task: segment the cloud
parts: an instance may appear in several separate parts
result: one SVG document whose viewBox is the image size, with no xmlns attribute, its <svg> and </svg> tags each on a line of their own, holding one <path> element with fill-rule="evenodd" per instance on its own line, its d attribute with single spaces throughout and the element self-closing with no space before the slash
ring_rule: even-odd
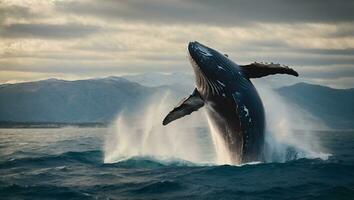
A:
<svg viewBox="0 0 354 200">
<path fill-rule="evenodd" d="M 303 75 L 307 78 L 324 79 L 332 79 L 347 78 L 354 77 L 354 65 L 334 65 L 332 66 L 318 66 L 302 68 L 301 70 Z"/>
<path fill-rule="evenodd" d="M 38 16 L 36 14 L 31 12 L 29 8 L 21 6 L 13 5 L 15 6 L 4 7 L 6 6 L 0 7 L 0 23 L 2 23 L 4 22 L 6 18 L 10 17 L 21 18 L 26 18 Z"/>
<path fill-rule="evenodd" d="M 323 32 L 323 36 L 329 38 L 347 38 L 354 37 L 354 28 L 353 24 L 352 24 L 354 20 L 350 22 L 352 23 L 342 23 L 337 25 L 334 31 L 327 33 L 328 32 L 324 33 Z"/>
<path fill-rule="evenodd" d="M 353 77 L 343 77 L 334 79 L 329 79 L 315 78 L 307 81 L 309 82 L 316 83 L 314 84 L 326 85 L 330 87 L 337 88 L 353 88 L 354 82 L 354 81 Z"/>
<path fill-rule="evenodd" d="M 92 15 L 105 18 L 148 22 L 153 23 L 167 23 L 184 24 L 188 23 L 195 24 L 211 24 L 219 26 L 230 25 L 247 25 L 250 23 L 324 23 L 350 22 L 354 21 L 354 3 L 350 0 L 344 0 L 339 3 L 335 0 L 314 1 L 302 0 L 297 1 L 287 0 L 270 0 L 266 1 L 250 0 L 223 0 L 219 1 L 211 0 L 172 0 L 168 1 L 162 0 L 155 0 L 145 1 L 141 0 L 129 1 L 115 1 L 111 0 L 103 2 L 96 0 L 83 0 L 79 1 L 59 1 L 56 5 L 58 10 L 69 13 L 84 15 Z"/>
<path fill-rule="evenodd" d="M 206 0 L 133 0 L 129 1 L 123 0 L 56 0 L 51 1 L 31 0 L 5 0 L 0 3 L 0 81 L 13 80 L 30 80 L 33 72 L 33 79 L 46 76 L 75 77 L 90 77 L 154 71 L 166 72 L 179 71 L 193 72 L 186 58 L 188 42 L 196 40 L 229 55 L 231 59 L 240 64 L 246 64 L 256 61 L 276 62 L 289 65 L 300 72 L 302 79 L 290 79 L 295 81 L 302 80 L 333 84 L 342 80 L 341 87 L 347 84 L 354 86 L 353 81 L 348 81 L 348 77 L 353 77 L 354 61 L 354 1 L 344 0 L 340 2 L 330 0 L 316 1 L 310 0 L 304 1 L 276 0 L 260 1 L 222 0 L 218 1 Z M 279 76 L 273 76 L 270 80 L 275 80 Z M 285 82 L 291 78 L 285 77 Z"/>
<path fill-rule="evenodd" d="M 19 23 L 17 24 L 3 25 L 0 31 L 0 36 L 6 38 L 31 38 L 54 39 L 68 39 L 73 38 L 84 37 L 97 32 L 101 29 L 96 26 L 76 24 L 23 24 Z"/>
</svg>

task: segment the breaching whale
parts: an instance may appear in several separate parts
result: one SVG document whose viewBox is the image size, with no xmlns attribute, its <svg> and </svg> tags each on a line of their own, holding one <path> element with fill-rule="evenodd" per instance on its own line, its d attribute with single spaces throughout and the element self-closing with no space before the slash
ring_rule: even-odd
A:
<svg viewBox="0 0 354 200">
<path fill-rule="evenodd" d="M 194 71 L 196 82 L 196 87 L 190 96 L 184 99 L 171 111 L 168 114 L 163 121 L 163 125 L 166 125 L 172 121 L 192 113 L 205 105 L 208 115 L 221 137 L 230 155 L 232 164 L 238 164 L 255 161 L 261 161 L 263 157 L 265 118 L 264 108 L 261 100 L 255 88 L 250 80 L 252 78 L 257 78 L 273 74 L 286 74 L 298 76 L 297 72 L 289 67 L 271 63 L 254 63 L 247 65 L 239 65 L 229 59 L 226 54 L 222 54 L 215 50 L 197 42 L 190 42 L 188 46 L 189 58 Z"/>
</svg>

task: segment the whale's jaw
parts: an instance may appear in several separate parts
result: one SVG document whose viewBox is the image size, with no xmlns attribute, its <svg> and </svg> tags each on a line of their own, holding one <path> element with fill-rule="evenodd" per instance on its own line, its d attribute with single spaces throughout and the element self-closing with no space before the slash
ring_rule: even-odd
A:
<svg viewBox="0 0 354 200">
<path fill-rule="evenodd" d="M 214 64 L 213 58 L 213 54 L 204 46 L 197 42 L 190 42 L 188 49 L 188 57 L 194 71 L 196 88 L 202 96 L 209 97 L 209 96 L 218 95 L 221 93 L 222 87 L 218 81 L 215 78 L 214 74 L 218 67 L 213 67 Z M 213 64 L 211 65 L 205 64 L 209 62 Z"/>
<path fill-rule="evenodd" d="M 204 95 L 208 95 L 211 91 L 211 86 L 210 82 L 206 76 L 204 74 L 200 67 L 196 62 L 191 56 L 189 53 L 188 57 L 194 71 L 195 77 L 195 85 L 199 93 Z"/>
</svg>

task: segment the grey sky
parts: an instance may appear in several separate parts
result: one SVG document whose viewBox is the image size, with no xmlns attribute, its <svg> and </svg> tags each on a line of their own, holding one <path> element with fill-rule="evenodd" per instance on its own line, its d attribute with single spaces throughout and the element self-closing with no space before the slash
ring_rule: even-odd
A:
<svg viewBox="0 0 354 200">
<path fill-rule="evenodd" d="M 129 0 L 118 1 L 112 0 L 107 0 L 102 3 L 90 0 L 88 1 L 82 1 L 58 2 L 56 5 L 61 11 L 71 13 L 78 13 L 82 15 L 90 15 L 98 17 L 146 22 L 163 23 L 173 23 L 182 24 L 189 23 L 196 24 L 201 23 L 210 25 L 213 24 L 220 26 L 225 25 L 232 26 L 240 24 L 247 25 L 252 22 L 257 23 L 262 22 L 283 23 L 316 22 L 325 23 L 352 22 L 354 19 L 354 3 L 350 0 L 343 0 L 339 2 L 336 0 L 325 0 L 321 1 L 315 0 L 300 0 L 296 1 L 290 0 L 268 0 L 264 1 L 254 0 L 220 0 L 218 1 L 212 0 L 154 0 L 145 1 Z"/>
<path fill-rule="evenodd" d="M 3 29 L 0 32 L 0 36 L 7 38 L 30 38 L 49 39 L 53 38 L 54 39 L 64 39 L 73 38 L 84 37 L 99 30 L 99 28 L 94 26 L 87 26 L 79 24 L 37 24 L 17 23 L 15 24 L 3 25 Z"/>
<path fill-rule="evenodd" d="M 338 1 L 326 0 L 322 1 L 308 0 L 293 1 L 281 0 L 256 1 L 224 0 L 219 1 L 205 0 L 152 0 L 148 1 L 138 0 L 103 1 L 95 0 L 63 0 L 57 1 L 25 0 L 0 0 L 0 83 L 42 79 L 52 77 L 72 79 L 146 72 L 150 71 L 171 72 L 175 71 L 192 72 L 186 57 L 186 46 L 189 41 L 199 41 L 228 54 L 236 63 L 245 64 L 255 61 L 277 62 L 288 65 L 298 70 L 301 76 L 299 80 L 323 84 L 335 87 L 354 87 L 354 1 Z"/>
</svg>

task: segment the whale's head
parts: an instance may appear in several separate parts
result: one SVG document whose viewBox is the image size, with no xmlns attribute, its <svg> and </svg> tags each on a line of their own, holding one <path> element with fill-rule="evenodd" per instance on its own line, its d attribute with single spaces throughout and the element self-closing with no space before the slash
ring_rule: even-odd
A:
<svg viewBox="0 0 354 200">
<path fill-rule="evenodd" d="M 192 65 L 195 73 L 196 83 L 197 90 L 203 95 L 207 95 L 220 94 L 225 86 L 226 82 L 227 82 L 233 78 L 239 69 L 235 68 L 236 65 L 230 60 L 229 60 L 227 55 L 222 54 L 217 51 L 202 44 L 198 42 L 190 42 L 188 46 L 189 58 Z"/>
</svg>

